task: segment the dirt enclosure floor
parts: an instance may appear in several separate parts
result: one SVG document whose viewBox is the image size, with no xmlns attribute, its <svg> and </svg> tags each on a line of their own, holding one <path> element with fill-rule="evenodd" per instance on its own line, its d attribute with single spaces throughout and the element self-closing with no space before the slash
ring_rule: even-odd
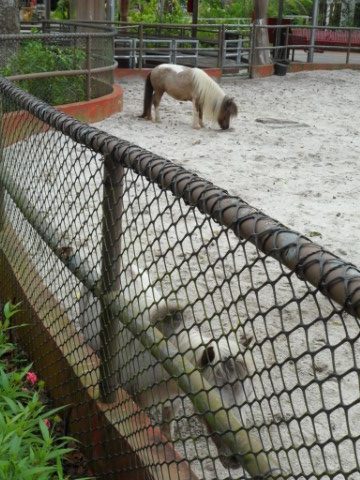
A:
<svg viewBox="0 0 360 480">
<path fill-rule="evenodd" d="M 160 106 L 161 124 L 137 118 L 142 110 L 144 80 L 139 78 L 122 79 L 121 84 L 124 89 L 124 111 L 97 124 L 99 128 L 143 147 L 189 169 L 243 199 L 289 227 L 304 234 L 347 261 L 360 265 L 359 241 L 360 237 L 360 175 L 359 171 L 360 145 L 359 113 L 360 109 L 360 72 L 348 70 L 305 72 L 252 80 L 240 78 L 222 78 L 220 83 L 224 91 L 235 98 L 239 108 L 239 114 L 228 131 L 220 131 L 217 125 L 207 123 L 203 130 L 191 129 L 192 107 L 191 102 L 179 102 L 165 95 Z"/>
<path fill-rule="evenodd" d="M 220 83 L 225 92 L 235 98 L 239 108 L 239 114 L 228 131 L 220 131 L 217 125 L 208 125 L 202 130 L 192 130 L 192 103 L 180 103 L 164 95 L 160 108 L 162 123 L 156 123 L 137 118 L 142 110 L 144 79 L 121 80 L 124 91 L 124 112 L 97 124 L 99 128 L 143 147 L 183 166 L 243 199 L 289 227 L 306 235 L 345 260 L 360 266 L 359 240 L 360 236 L 360 175 L 359 171 L 360 145 L 359 119 L 360 103 L 360 71 L 308 72 L 251 80 L 240 78 L 223 78 Z M 260 300 L 238 301 L 236 319 L 254 318 L 243 323 L 245 332 L 256 336 L 258 345 L 245 360 L 252 384 L 256 401 L 240 408 L 244 419 L 250 418 L 258 426 L 265 449 L 283 449 L 292 444 L 295 451 L 278 456 L 286 479 L 360 480 L 357 464 L 360 452 L 358 443 L 355 452 L 349 439 L 359 435 L 360 416 L 358 368 L 360 361 L 360 337 L 359 324 L 347 314 L 333 314 L 335 308 L 325 299 L 309 293 L 305 284 L 292 276 L 291 286 L 280 281 L 275 284 L 276 295 L 266 288 L 259 291 Z M 184 452 L 185 441 L 176 443 L 176 448 L 192 462 L 192 466 L 200 479 L 245 479 L 241 470 L 224 470 L 217 460 L 212 463 L 206 450 L 207 442 L 200 441 Z M 273 278 L 282 278 L 275 261 L 256 277 L 262 286 L 268 270 Z M 200 428 L 185 425 L 180 438 L 200 438 Z M 223 335 L 227 320 L 219 316 L 220 320 L 212 321 L 211 329 Z M 253 281 L 239 272 L 241 290 Z M 206 294 L 209 283 L 198 280 L 196 284 Z M 224 265 L 223 278 L 230 276 L 230 265 Z M 199 258 L 199 269 L 207 272 L 207 264 Z M 225 293 L 216 300 L 218 305 L 228 301 Z M 295 292 L 300 304 L 290 301 Z M 190 269 L 189 277 L 195 278 L 196 273 Z M 191 259 L 193 249 L 184 253 Z M 218 261 L 216 256 L 209 261 L 214 265 Z M 200 469 L 199 461 L 201 457 L 205 459 Z M 234 294 L 238 294 L 239 286 L 235 285 Z M 255 371 L 262 379 L 257 383 Z M 173 276 L 178 272 L 174 264 Z M 266 315 L 257 314 L 268 309 Z M 257 274 L 254 267 L 250 276 Z M 240 272 L 241 264 L 234 266 Z"/>
<path fill-rule="evenodd" d="M 250 343 L 241 352 L 248 375 L 241 382 L 244 395 L 234 400 L 230 397 L 227 406 L 255 438 L 259 437 L 271 461 L 275 455 L 283 475 L 277 480 L 359 480 L 360 439 L 360 323 L 340 310 L 313 287 L 282 268 L 275 259 L 261 256 L 252 244 L 239 242 L 238 238 L 171 195 L 160 191 L 132 172 L 127 172 L 124 205 L 126 225 L 122 237 L 122 288 L 132 287 L 132 297 L 144 295 L 144 286 L 136 292 L 128 271 L 134 264 L 148 270 L 150 280 L 164 298 L 172 296 L 191 313 L 182 332 L 199 331 L 216 339 L 228 338 L 239 341 L 243 333 Z M 144 79 L 121 80 L 124 91 L 124 111 L 96 125 L 101 129 L 141 146 L 197 173 L 288 226 L 308 236 L 345 260 L 360 266 L 360 200 L 359 157 L 360 71 L 309 72 L 252 80 L 237 77 L 221 79 L 223 91 L 235 98 L 240 114 L 227 132 L 209 124 L 202 130 L 192 130 L 192 106 L 164 96 L 160 110 L 162 122 L 156 123 L 137 118 L 142 111 Z M 3 149 L 2 176 L 13 186 L 20 179 L 29 204 L 40 205 L 60 236 L 76 246 L 81 259 L 87 259 L 89 272 L 101 273 L 103 158 L 59 132 L 47 130 Z M 92 321 L 99 318 L 99 304 L 92 299 L 84 307 L 86 294 L 63 264 L 39 241 L 10 198 L 6 197 L 5 209 L 9 222 L 21 238 L 32 261 L 79 331 L 86 332 L 79 320 L 83 320 L 91 333 L 85 339 L 97 337 Z M 178 452 L 188 460 L 200 480 L 244 480 L 249 478 L 241 468 L 225 469 L 220 462 L 215 446 L 198 424 L 188 398 L 178 416 L 172 438 Z M 136 379 L 146 376 L 148 366 L 128 340 L 128 332 L 124 326 L 120 338 L 126 348 L 118 349 L 127 366 L 123 371 L 138 372 Z M 20 278 L 22 263 L 10 240 L 3 249 Z M 29 276 L 24 281 L 30 299 L 36 288 Z M 155 424 L 163 423 L 163 414 L 150 411 Z"/>
</svg>

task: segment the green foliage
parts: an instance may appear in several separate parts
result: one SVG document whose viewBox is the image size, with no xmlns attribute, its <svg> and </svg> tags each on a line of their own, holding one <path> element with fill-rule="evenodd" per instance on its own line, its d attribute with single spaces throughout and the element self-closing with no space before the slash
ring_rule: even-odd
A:
<svg viewBox="0 0 360 480">
<path fill-rule="evenodd" d="M 199 3 L 199 16 L 206 18 L 247 18 L 251 17 L 253 10 L 253 0 L 236 0 L 229 2 L 225 2 L 221 0 L 206 0 Z"/>
<path fill-rule="evenodd" d="M 165 23 L 187 23 L 191 20 L 182 7 L 179 0 L 172 0 L 169 2 L 175 6 L 171 13 L 166 13 L 167 0 L 132 0 L 130 7 L 130 11 L 129 18 L 134 22 L 154 23 L 158 22 Z M 254 4 L 253 0 L 202 0 L 199 4 L 199 16 L 203 18 L 251 18 L 254 8 Z M 284 2 L 284 15 L 292 15 L 311 16 L 313 0 L 288 0 Z M 269 0 L 268 16 L 277 16 L 278 10 L 278 0 Z M 160 13 L 163 9 L 164 13 Z"/>
<path fill-rule="evenodd" d="M 72 450 L 66 446 L 71 439 L 67 437 L 56 437 L 49 423 L 50 418 L 54 424 L 58 409 L 46 410 L 40 400 L 39 391 L 33 388 L 26 388 L 26 376 L 29 371 L 30 367 L 19 370 L 15 369 L 9 358 L 9 354 L 16 347 L 8 342 L 7 334 L 10 327 L 10 320 L 18 311 L 19 304 L 14 306 L 7 302 L 4 308 L 4 319 L 0 323 L 0 478 L 8 480 L 66 480 L 62 465 L 62 458 Z"/>
<path fill-rule="evenodd" d="M 17 313 L 17 309 L 19 305 L 13 305 L 9 302 L 4 305 L 4 318 L 2 321 L 0 318 L 0 364 L 2 358 L 6 355 L 14 350 L 14 346 L 8 341 L 8 331 L 10 328 L 10 321 L 11 317 Z"/>
<path fill-rule="evenodd" d="M 284 15 L 292 15 L 311 16 L 312 10 L 313 0 L 286 0 L 284 3 Z M 277 16 L 278 10 L 278 0 L 270 0 L 269 5 L 269 16 Z"/>
<path fill-rule="evenodd" d="M 134 22 L 153 23 L 189 23 L 189 17 L 182 7 L 179 0 L 163 0 L 163 2 L 159 2 L 158 0 L 133 0 L 130 7 L 129 20 Z"/>
<path fill-rule="evenodd" d="M 51 14 L 51 18 L 55 20 L 66 20 L 70 19 L 70 1 L 68 0 L 58 0 L 56 8 Z"/>
<path fill-rule="evenodd" d="M 85 52 L 79 49 L 70 47 L 60 47 L 56 45 L 46 45 L 40 40 L 24 41 L 18 50 L 9 60 L 5 67 L 0 70 L 0 74 L 7 76 L 19 74 L 27 74 L 35 72 L 44 72 L 60 70 L 70 70 L 84 68 L 85 62 Z M 22 80 L 18 82 L 20 87 L 32 94 L 54 105 L 81 101 L 85 99 L 85 79 L 82 77 L 69 77 L 59 76 L 45 79 Z"/>
</svg>

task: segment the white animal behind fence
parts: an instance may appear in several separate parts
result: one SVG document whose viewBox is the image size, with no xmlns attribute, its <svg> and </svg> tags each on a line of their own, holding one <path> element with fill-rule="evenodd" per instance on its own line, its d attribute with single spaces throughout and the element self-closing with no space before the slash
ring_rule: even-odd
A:
<svg viewBox="0 0 360 480">
<path fill-rule="evenodd" d="M 133 264 L 129 269 L 132 281 L 120 297 L 128 308 L 128 313 L 133 318 L 144 316 L 155 326 L 178 348 L 180 354 L 194 365 L 194 370 L 198 369 L 213 389 L 218 389 L 225 408 L 239 416 L 241 407 L 252 395 L 250 383 L 244 383 L 247 371 L 244 359 L 245 346 L 234 339 L 224 338 L 216 339 L 202 334 L 192 318 L 192 328 L 186 328 L 185 324 L 189 324 L 189 319 L 185 319 L 190 309 L 180 310 L 176 304 L 163 299 L 160 290 L 152 287 L 147 271 L 140 271 Z M 175 424 L 171 425 L 179 415 L 182 404 L 181 400 L 185 395 L 178 385 L 177 381 L 171 378 L 164 368 L 138 340 L 118 321 L 118 354 L 117 365 L 119 386 L 129 392 L 142 408 L 149 409 L 158 405 L 162 406 L 163 431 L 174 439 Z M 80 302 L 80 326 L 85 338 L 97 353 L 100 349 L 100 306 L 89 308 L 93 301 L 92 295 L 83 291 Z M 231 452 L 230 448 L 226 446 L 219 435 L 201 418 L 209 435 L 217 447 L 220 460 L 225 467 L 236 468 L 241 467 L 241 458 Z"/>
<path fill-rule="evenodd" d="M 359 382 L 356 364 L 360 363 L 360 338 L 358 321 L 343 312 L 334 309 L 334 305 L 317 290 L 283 269 L 276 260 L 262 257 L 256 249 L 247 243 L 243 252 L 237 238 L 209 230 L 206 240 L 206 253 L 198 247 L 204 244 L 204 231 L 207 227 L 195 218 L 195 213 L 186 211 L 187 228 L 181 223 L 161 237 L 159 233 L 164 217 L 169 223 L 184 217 L 184 211 L 176 203 L 169 212 L 165 207 L 168 197 L 162 192 L 162 204 L 151 201 L 158 192 L 145 187 L 138 177 L 132 181 L 130 202 L 142 213 L 147 205 L 143 234 L 137 233 L 135 242 L 127 229 L 123 245 L 135 245 L 127 264 L 131 263 L 134 256 L 141 259 L 141 265 L 151 264 L 155 250 L 149 248 L 140 256 L 142 246 L 159 237 L 157 264 L 151 266 L 152 280 L 157 274 L 162 276 L 161 285 L 165 297 L 169 296 L 174 286 L 185 285 L 177 294 L 185 305 L 190 305 L 199 326 L 194 326 L 193 332 L 206 330 L 208 321 L 201 326 L 201 319 L 211 319 L 211 328 L 217 338 L 226 340 L 230 332 L 235 330 L 256 338 L 244 355 L 248 374 L 244 381 L 244 393 L 255 391 L 255 399 L 233 407 L 259 432 L 266 451 L 278 451 L 283 471 L 289 472 L 287 478 L 302 472 L 314 472 L 317 479 L 326 478 L 331 472 L 354 471 L 360 454 L 359 405 L 358 400 Z M 28 142 L 17 143 L 16 158 L 22 159 L 22 176 L 30 201 L 39 189 L 47 203 L 41 203 L 67 237 L 79 239 L 83 256 L 91 258 L 95 267 L 100 256 L 101 221 L 101 173 L 100 164 L 85 151 L 63 146 L 59 134 L 48 133 L 40 135 L 47 140 L 45 151 L 38 148 L 29 157 Z M 67 308 L 76 310 L 75 281 L 60 262 L 39 246 L 40 242 L 30 232 L 28 237 L 35 240 L 26 244 L 45 279 Z M 80 193 L 71 197 L 65 188 L 57 197 L 49 193 L 57 181 L 65 186 L 64 167 L 68 168 L 67 177 L 75 180 Z M 136 379 L 131 371 L 136 360 L 127 355 L 129 372 L 127 381 L 136 390 Z M 59 146 L 72 152 L 65 165 L 62 156 L 54 156 L 54 149 Z M 141 232 L 141 218 L 130 209 L 129 221 L 135 221 L 134 232 Z M 137 286 L 136 294 L 147 289 L 128 272 L 129 286 Z M 14 209 L 9 214 L 20 235 L 25 235 Z M 122 328 L 120 333 L 142 352 L 142 346 L 134 341 L 126 329 Z M 89 302 L 93 320 L 100 314 L 89 293 Z M 88 327 L 88 340 L 94 342 L 100 330 Z M 148 305 L 156 302 L 158 290 L 149 290 Z M 187 328 L 194 324 L 185 310 L 183 318 Z M 15 176 L 14 163 L 6 166 L 7 175 Z M 184 456 L 197 455 L 197 450 L 187 449 Z M 339 474 L 339 479 L 357 479 L 356 475 L 345 477 Z M 175 247 L 166 249 L 169 238 Z M 214 478 L 227 478 L 227 470 L 223 476 L 216 474 Z M 51 170 L 62 173 L 51 178 Z M 227 256 L 228 247 L 237 253 Z M 197 302 L 196 294 L 205 300 Z M 88 184 L 91 200 L 85 188 Z M 202 334 L 201 339 L 213 337 Z M 158 217 L 159 207 L 164 214 Z M 197 235 L 196 224 L 202 233 Z M 184 255 L 187 263 L 180 263 Z M 96 236 L 93 224 L 98 226 Z M 136 193 L 136 202 L 131 201 Z M 199 251 L 195 258 L 194 249 Z M 216 242 L 209 242 L 215 236 Z M 192 231 L 191 240 L 188 231 Z"/>
</svg>

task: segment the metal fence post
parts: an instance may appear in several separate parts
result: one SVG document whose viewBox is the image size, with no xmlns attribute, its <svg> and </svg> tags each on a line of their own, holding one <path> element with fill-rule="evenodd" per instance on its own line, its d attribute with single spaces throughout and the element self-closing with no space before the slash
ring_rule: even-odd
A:
<svg viewBox="0 0 360 480">
<path fill-rule="evenodd" d="M 87 100 L 91 100 L 91 36 L 87 34 L 86 41 L 86 67 L 87 71 L 86 76 L 86 92 Z"/>
<path fill-rule="evenodd" d="M 117 382 L 117 369 L 119 322 L 110 312 L 111 298 L 116 297 L 120 289 L 121 255 L 121 244 L 123 201 L 123 188 L 124 168 L 120 165 L 115 163 L 110 156 L 104 156 L 103 194 L 102 247 L 101 286 L 102 294 L 101 304 L 100 333 L 101 346 L 100 351 L 100 394 L 103 401 L 112 402 L 115 398 Z"/>
<path fill-rule="evenodd" d="M 192 32 L 191 34 L 193 39 L 196 39 L 197 37 L 197 30 L 198 18 L 199 4 L 199 0 L 193 0 L 192 17 Z"/>
<path fill-rule="evenodd" d="M 225 35 L 225 26 L 221 25 L 218 32 L 218 50 L 219 48 L 218 55 L 218 68 L 223 68 L 224 64 L 224 55 Z"/>
<path fill-rule="evenodd" d="M 177 64 L 176 59 L 176 54 L 175 41 L 173 38 L 171 41 L 171 54 L 170 59 L 171 57 L 171 63 Z"/>
<path fill-rule="evenodd" d="M 344 63 L 348 64 L 349 62 L 351 47 L 351 42 L 352 30 L 349 29 L 348 32 L 348 43 L 346 55 L 346 62 Z"/>
<path fill-rule="evenodd" d="M 255 55 L 255 43 L 256 31 L 257 25 L 256 27 L 255 22 L 253 22 L 251 29 L 250 49 L 249 56 L 249 74 L 250 78 L 253 78 L 253 71 Z"/>
<path fill-rule="evenodd" d="M 312 23 L 309 48 L 307 60 L 308 64 L 313 62 L 314 53 L 314 49 L 316 40 L 316 28 L 318 20 L 319 6 L 319 0 L 314 0 L 312 14 Z"/>
<path fill-rule="evenodd" d="M 284 2 L 280 0 L 278 8 L 277 24 L 281 26 L 276 28 L 275 39 L 275 46 L 274 59 L 276 60 L 280 58 L 281 58 L 281 54 L 279 50 L 278 49 L 281 45 L 281 37 L 282 31 L 281 27 L 283 20 L 283 10 Z"/>
<path fill-rule="evenodd" d="M 289 26 L 287 26 L 286 29 L 285 47 L 285 60 L 287 60 L 290 55 L 289 48 Z"/>
<path fill-rule="evenodd" d="M 139 56 L 138 65 L 139 69 L 141 69 L 143 65 L 142 66 L 143 60 L 143 24 L 140 24 L 139 29 Z"/>
</svg>

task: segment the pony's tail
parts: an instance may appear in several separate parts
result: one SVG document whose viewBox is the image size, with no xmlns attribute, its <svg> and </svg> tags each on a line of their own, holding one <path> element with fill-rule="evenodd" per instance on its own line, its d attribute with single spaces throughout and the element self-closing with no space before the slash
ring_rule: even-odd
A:
<svg viewBox="0 0 360 480">
<path fill-rule="evenodd" d="M 151 81 L 150 77 L 151 73 L 149 73 L 146 79 L 145 85 L 144 96 L 144 104 L 143 113 L 141 116 L 141 118 L 151 119 L 151 111 L 153 92 L 154 90 Z"/>
</svg>

